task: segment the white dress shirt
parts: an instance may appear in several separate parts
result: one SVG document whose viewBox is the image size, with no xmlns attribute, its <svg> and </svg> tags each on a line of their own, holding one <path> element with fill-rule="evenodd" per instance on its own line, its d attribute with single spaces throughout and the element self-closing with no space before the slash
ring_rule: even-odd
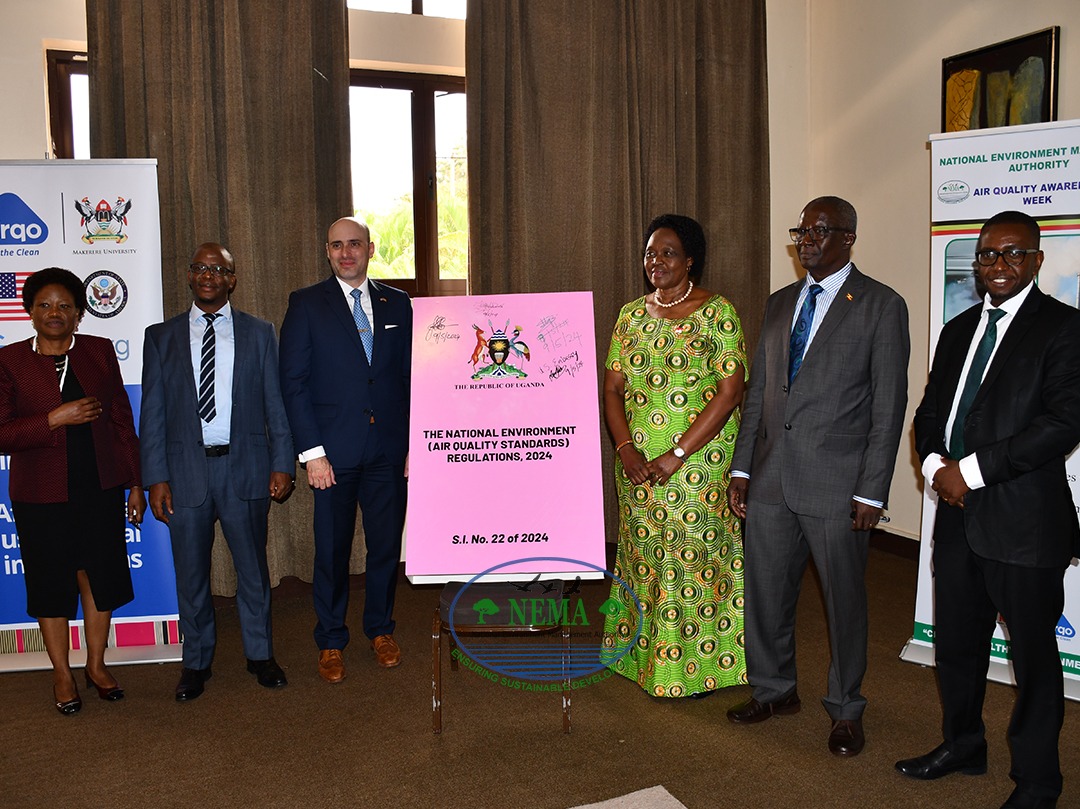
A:
<svg viewBox="0 0 1080 809">
<path fill-rule="evenodd" d="M 985 295 L 979 323 L 971 340 L 954 397 L 945 430 L 946 439 L 951 436 L 959 402 L 975 352 L 988 324 L 988 312 L 993 308 L 989 301 L 989 295 Z M 1034 280 L 1019 293 L 1004 301 L 998 309 L 1006 313 L 996 323 L 997 336 L 995 345 L 984 370 L 983 375 L 988 371 L 1009 327 L 1015 319 L 1015 315 L 1030 293 L 1034 285 Z M 962 476 L 969 489 L 975 490 L 986 486 L 975 454 L 971 453 L 959 460 L 959 468 Z M 932 487 L 934 475 L 944 464 L 944 460 L 940 454 L 932 453 L 923 461 L 922 470 L 927 487 Z"/>
</svg>

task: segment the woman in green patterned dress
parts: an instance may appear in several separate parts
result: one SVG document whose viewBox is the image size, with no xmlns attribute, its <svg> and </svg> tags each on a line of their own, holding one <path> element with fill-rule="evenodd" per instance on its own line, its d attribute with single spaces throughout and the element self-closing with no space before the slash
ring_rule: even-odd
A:
<svg viewBox="0 0 1080 809">
<path fill-rule="evenodd" d="M 605 621 L 604 652 L 613 669 L 657 697 L 705 696 L 719 688 L 746 682 L 743 636 L 743 556 L 740 523 L 730 510 L 725 497 L 746 377 L 745 346 L 740 322 L 731 302 L 696 285 L 705 267 L 706 245 L 701 224 L 688 217 L 666 213 L 651 222 L 645 234 L 644 273 L 654 292 L 623 306 L 613 332 L 604 381 L 604 413 L 615 448 L 620 520 L 615 573 L 636 595 L 641 607 L 619 583 L 612 585 L 612 603 L 619 603 Z"/>
</svg>

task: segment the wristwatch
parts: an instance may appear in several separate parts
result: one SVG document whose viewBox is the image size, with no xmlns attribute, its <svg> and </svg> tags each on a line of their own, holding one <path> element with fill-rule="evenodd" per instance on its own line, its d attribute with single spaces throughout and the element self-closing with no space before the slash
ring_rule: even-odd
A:
<svg viewBox="0 0 1080 809">
<path fill-rule="evenodd" d="M 685 460 L 686 452 L 680 446 L 676 445 L 672 450 L 675 457 L 681 460 Z"/>
</svg>

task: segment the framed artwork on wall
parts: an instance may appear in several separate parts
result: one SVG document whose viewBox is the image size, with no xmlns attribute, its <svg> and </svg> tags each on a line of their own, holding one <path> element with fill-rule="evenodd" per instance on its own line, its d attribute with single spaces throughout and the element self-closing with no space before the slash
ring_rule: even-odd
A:
<svg viewBox="0 0 1080 809">
<path fill-rule="evenodd" d="M 949 132 L 1052 121 L 1057 120 L 1057 91 L 1060 26 L 1053 27 L 942 59 L 942 132 Z"/>
</svg>

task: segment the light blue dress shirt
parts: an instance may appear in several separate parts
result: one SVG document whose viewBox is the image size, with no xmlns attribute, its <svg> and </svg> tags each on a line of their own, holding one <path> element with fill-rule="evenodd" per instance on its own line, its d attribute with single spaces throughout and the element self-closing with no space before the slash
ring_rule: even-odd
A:
<svg viewBox="0 0 1080 809">
<path fill-rule="evenodd" d="M 210 423 L 201 422 L 204 446 L 217 446 L 230 444 L 232 401 L 232 387 L 235 352 L 234 320 L 230 302 L 217 311 L 214 322 L 215 336 L 215 379 L 214 390 L 216 415 Z M 198 381 L 200 376 L 202 346 L 206 325 L 203 311 L 193 304 L 189 313 L 189 340 L 197 398 Z"/>
</svg>

